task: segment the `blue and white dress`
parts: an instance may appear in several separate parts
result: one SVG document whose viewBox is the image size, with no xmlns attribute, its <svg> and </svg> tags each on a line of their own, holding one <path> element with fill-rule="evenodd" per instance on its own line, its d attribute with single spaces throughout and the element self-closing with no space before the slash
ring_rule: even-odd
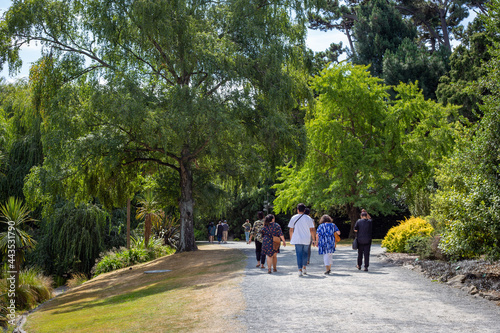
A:
<svg viewBox="0 0 500 333">
<path fill-rule="evenodd" d="M 331 223 L 323 223 L 318 226 L 317 230 L 318 240 L 318 247 L 320 255 L 330 253 L 335 253 L 335 240 L 334 233 L 339 230 L 335 224 Z"/>
</svg>

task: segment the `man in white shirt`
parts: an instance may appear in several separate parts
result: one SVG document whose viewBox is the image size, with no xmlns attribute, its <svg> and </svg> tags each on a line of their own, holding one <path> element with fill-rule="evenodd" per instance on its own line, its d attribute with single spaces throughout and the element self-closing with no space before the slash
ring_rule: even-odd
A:
<svg viewBox="0 0 500 333">
<path fill-rule="evenodd" d="M 316 239 L 316 233 L 313 219 L 304 213 L 306 208 L 304 204 L 300 203 L 297 207 L 297 214 L 292 217 L 288 225 L 290 234 L 291 244 L 295 245 L 298 269 L 299 269 L 298 275 L 301 276 L 307 274 L 306 269 L 308 253 L 308 247 L 312 240 Z M 316 246 L 316 244 L 313 240 L 313 245 Z"/>
</svg>

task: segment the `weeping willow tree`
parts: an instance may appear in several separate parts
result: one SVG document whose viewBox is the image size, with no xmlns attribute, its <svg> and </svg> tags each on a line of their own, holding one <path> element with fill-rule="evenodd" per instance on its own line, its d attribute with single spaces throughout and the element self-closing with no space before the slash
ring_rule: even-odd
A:
<svg viewBox="0 0 500 333">
<path fill-rule="evenodd" d="M 75 206 L 74 202 L 60 202 L 53 212 L 48 218 L 41 221 L 41 227 L 39 233 L 39 244 L 35 251 L 35 260 L 43 267 L 45 271 L 61 276 L 68 273 L 81 272 L 90 275 L 91 270 L 96 260 L 105 249 L 106 224 L 109 218 L 109 214 L 99 206 L 94 204 L 81 205 Z"/>
<path fill-rule="evenodd" d="M 37 165 L 41 165 L 43 161 L 43 151 L 41 137 L 40 126 L 42 122 L 40 115 L 35 112 L 32 106 L 30 96 L 30 89 L 27 82 L 21 80 L 15 83 L 1 83 L 0 94 L 0 117 L 2 129 L 0 129 L 0 201 L 5 201 L 8 197 L 13 196 L 19 198 L 24 198 L 23 190 L 24 180 L 32 167 Z"/>
</svg>

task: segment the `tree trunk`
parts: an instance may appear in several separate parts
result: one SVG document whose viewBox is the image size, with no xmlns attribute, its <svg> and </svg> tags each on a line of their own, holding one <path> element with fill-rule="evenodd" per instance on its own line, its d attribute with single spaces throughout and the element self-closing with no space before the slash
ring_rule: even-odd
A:
<svg viewBox="0 0 500 333">
<path fill-rule="evenodd" d="M 360 215 L 360 210 L 352 204 L 348 204 L 347 207 L 347 213 L 351 223 L 349 238 L 353 238 L 355 237 L 354 228 L 356 221 L 359 219 Z"/>
<path fill-rule="evenodd" d="M 181 195 L 179 203 L 180 217 L 181 228 L 180 231 L 180 244 L 177 251 L 180 252 L 197 250 L 194 235 L 194 227 L 193 212 L 194 208 L 193 189 L 193 179 L 192 175 L 191 164 L 189 160 L 183 160 L 180 161 L 180 179 Z"/>
<path fill-rule="evenodd" d="M 446 10 L 444 9 L 440 9 L 439 12 L 443 37 L 444 44 L 448 49 L 451 53 L 451 46 L 448 32 L 448 28 L 446 20 Z"/>
<path fill-rule="evenodd" d="M 131 213 L 131 201 L 129 197 L 127 200 L 127 233 L 126 235 L 127 249 L 130 249 L 130 231 Z"/>
<path fill-rule="evenodd" d="M 145 244 L 145 248 L 148 248 L 149 241 L 151 233 L 151 213 L 150 215 L 149 213 L 145 215 L 145 227 L 144 232 Z"/>
</svg>

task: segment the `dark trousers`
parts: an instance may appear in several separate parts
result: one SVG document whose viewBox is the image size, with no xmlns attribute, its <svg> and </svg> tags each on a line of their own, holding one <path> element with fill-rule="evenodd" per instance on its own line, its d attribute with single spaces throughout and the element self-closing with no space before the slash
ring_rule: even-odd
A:
<svg viewBox="0 0 500 333">
<path fill-rule="evenodd" d="M 256 251 L 256 257 L 257 261 L 261 261 L 260 262 L 263 266 L 265 264 L 266 256 L 262 254 L 261 253 L 262 247 L 262 243 L 256 240 L 255 239 Z"/>
<path fill-rule="evenodd" d="M 364 256 L 365 268 L 367 268 L 369 267 L 369 259 L 371 246 L 371 242 L 367 244 L 364 244 L 358 243 L 358 253 L 357 264 L 360 268 L 362 265 L 363 258 Z"/>
</svg>

